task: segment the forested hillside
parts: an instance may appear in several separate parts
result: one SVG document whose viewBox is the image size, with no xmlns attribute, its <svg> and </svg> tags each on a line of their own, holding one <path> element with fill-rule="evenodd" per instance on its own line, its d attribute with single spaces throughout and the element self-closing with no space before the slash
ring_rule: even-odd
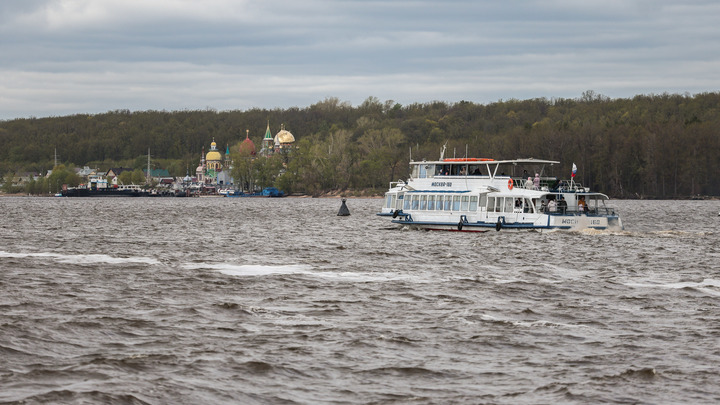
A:
<svg viewBox="0 0 720 405">
<path fill-rule="evenodd" d="M 610 99 L 588 91 L 579 99 L 541 99 L 501 101 L 485 105 L 462 101 L 455 103 L 438 102 L 404 105 L 370 98 L 356 108 L 333 97 L 305 108 L 235 111 L 113 111 L 102 114 L 0 121 L 0 174 L 30 171 L 42 172 L 52 168 L 55 151 L 65 166 L 88 166 L 103 170 L 119 166 L 141 168 L 147 164 L 147 153 L 150 149 L 155 168 L 167 168 L 172 175 L 183 176 L 188 168 L 192 172 L 200 160 L 201 150 L 215 140 L 222 152 L 228 144 L 234 152 L 249 128 L 250 137 L 259 149 L 268 122 L 274 135 L 282 124 L 295 135 L 297 148 L 288 161 L 293 183 L 281 185 L 295 192 L 319 193 L 336 190 L 385 189 L 389 181 L 407 177 L 407 160 L 437 159 L 442 145 L 447 142 L 447 157 L 488 157 L 498 159 L 529 157 L 558 160 L 563 162 L 554 175 L 568 177 L 573 161 L 578 167 L 578 180 L 584 184 L 614 197 L 637 198 L 669 198 L 720 194 L 720 92 L 694 95 L 642 95 L 629 99 Z"/>
</svg>

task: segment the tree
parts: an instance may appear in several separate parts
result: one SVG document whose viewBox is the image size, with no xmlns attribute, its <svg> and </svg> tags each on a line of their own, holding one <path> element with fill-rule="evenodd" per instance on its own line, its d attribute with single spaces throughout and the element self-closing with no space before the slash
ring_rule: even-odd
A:
<svg viewBox="0 0 720 405">
<path fill-rule="evenodd" d="M 52 173 L 48 176 L 47 181 L 48 188 L 51 193 L 57 193 L 61 191 L 63 185 L 70 187 L 75 187 L 79 185 L 82 180 L 73 170 L 70 170 L 63 165 L 59 165 L 53 168 Z"/>
<path fill-rule="evenodd" d="M 123 185 L 129 185 L 133 183 L 133 172 L 129 171 L 122 171 L 118 176 L 118 182 Z"/>
<path fill-rule="evenodd" d="M 281 156 L 277 155 L 266 157 L 262 157 L 256 158 L 253 162 L 251 173 L 255 184 L 261 189 L 275 185 L 275 181 L 283 167 L 283 160 Z"/>
<path fill-rule="evenodd" d="M 246 190 L 250 192 L 254 191 L 254 176 L 253 172 L 254 160 L 259 158 L 254 157 L 248 150 L 243 150 L 236 152 L 231 152 L 231 155 L 233 163 L 233 167 L 231 171 L 231 176 L 235 181 L 236 186 L 242 191 Z"/>
<path fill-rule="evenodd" d="M 140 169 L 136 169 L 132 171 L 131 180 L 132 184 L 138 184 L 136 185 L 145 184 L 146 182 L 146 177 L 144 172 Z"/>
<path fill-rule="evenodd" d="M 407 163 L 405 156 L 407 156 L 406 143 L 406 137 L 399 129 L 386 127 L 381 129 L 371 129 L 367 131 L 360 137 L 359 142 L 361 149 L 366 153 L 366 160 L 363 162 L 367 181 L 367 186 L 375 188 L 381 187 L 385 184 L 395 179 L 396 173 L 401 163 Z"/>
</svg>

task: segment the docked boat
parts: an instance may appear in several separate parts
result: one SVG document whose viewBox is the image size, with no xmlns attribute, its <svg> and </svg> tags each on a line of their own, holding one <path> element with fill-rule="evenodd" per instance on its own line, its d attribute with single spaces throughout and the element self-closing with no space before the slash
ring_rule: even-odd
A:
<svg viewBox="0 0 720 405">
<path fill-rule="evenodd" d="M 65 197 L 141 197 L 150 196 L 150 192 L 137 185 L 120 185 L 102 186 L 98 187 L 96 183 L 91 183 L 90 186 L 82 185 L 75 187 L 63 188 L 61 195 Z"/>
<path fill-rule="evenodd" d="M 595 229 L 602 230 L 623 230 L 623 225 L 618 212 L 605 204 L 609 199 L 607 195 L 593 191 L 574 181 L 575 169 L 570 180 L 560 180 L 549 173 L 550 169 L 561 162 L 529 158 L 525 159 L 501 160 L 478 158 L 459 158 L 443 159 L 442 154 L 439 161 L 410 161 L 410 178 L 405 181 L 392 182 L 384 200 L 384 204 L 379 215 L 393 218 L 392 222 L 413 228 L 433 230 L 481 231 L 506 229 L 571 230 Z"/>
<path fill-rule="evenodd" d="M 224 195 L 227 197 L 268 197 L 277 198 L 286 196 L 284 192 L 274 187 L 267 187 L 260 191 L 252 193 L 245 193 L 238 190 L 234 190 L 229 192 Z"/>
</svg>

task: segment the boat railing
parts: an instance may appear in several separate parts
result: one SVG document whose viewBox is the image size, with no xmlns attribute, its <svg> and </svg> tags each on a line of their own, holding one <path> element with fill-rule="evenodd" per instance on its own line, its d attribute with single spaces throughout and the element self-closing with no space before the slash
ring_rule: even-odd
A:
<svg viewBox="0 0 720 405">
<path fill-rule="evenodd" d="M 567 206 L 569 207 L 557 207 L 555 211 L 549 211 L 546 207 L 545 212 L 551 215 L 581 215 L 585 214 L 591 216 L 614 216 L 619 215 L 616 209 L 612 207 L 603 206 L 595 207 L 590 207 L 586 210 L 581 210 L 577 207 L 573 206 L 573 207 Z M 543 212 L 542 208 L 539 212 Z"/>
<path fill-rule="evenodd" d="M 569 182 L 569 180 L 558 181 L 555 177 L 539 177 L 539 183 L 537 187 L 535 185 L 534 177 L 524 177 L 512 176 L 515 186 L 518 187 L 532 190 L 551 191 L 561 191 L 560 186 L 564 184 Z M 571 190 L 567 187 L 564 187 L 569 191 Z M 575 185 L 580 186 L 576 182 Z"/>
<path fill-rule="evenodd" d="M 565 192 L 584 192 L 589 191 L 587 188 L 582 186 L 582 184 L 571 179 L 569 180 L 559 180 L 553 189 L 553 185 L 550 185 L 550 191 Z"/>
</svg>

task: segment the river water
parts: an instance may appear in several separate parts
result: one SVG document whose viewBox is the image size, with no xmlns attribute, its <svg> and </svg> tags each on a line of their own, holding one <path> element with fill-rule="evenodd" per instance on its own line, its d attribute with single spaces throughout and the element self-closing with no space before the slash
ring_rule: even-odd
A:
<svg viewBox="0 0 720 405">
<path fill-rule="evenodd" d="M 0 205 L 0 403 L 259 404 L 402 404 L 720 403 L 720 201 L 612 201 L 626 224 L 624 232 L 490 232 L 479 234 L 404 230 L 375 215 L 383 200 L 348 199 L 351 217 L 338 217 L 339 199 L 128 198 L 84 199 L 4 197 Z"/>
</svg>

